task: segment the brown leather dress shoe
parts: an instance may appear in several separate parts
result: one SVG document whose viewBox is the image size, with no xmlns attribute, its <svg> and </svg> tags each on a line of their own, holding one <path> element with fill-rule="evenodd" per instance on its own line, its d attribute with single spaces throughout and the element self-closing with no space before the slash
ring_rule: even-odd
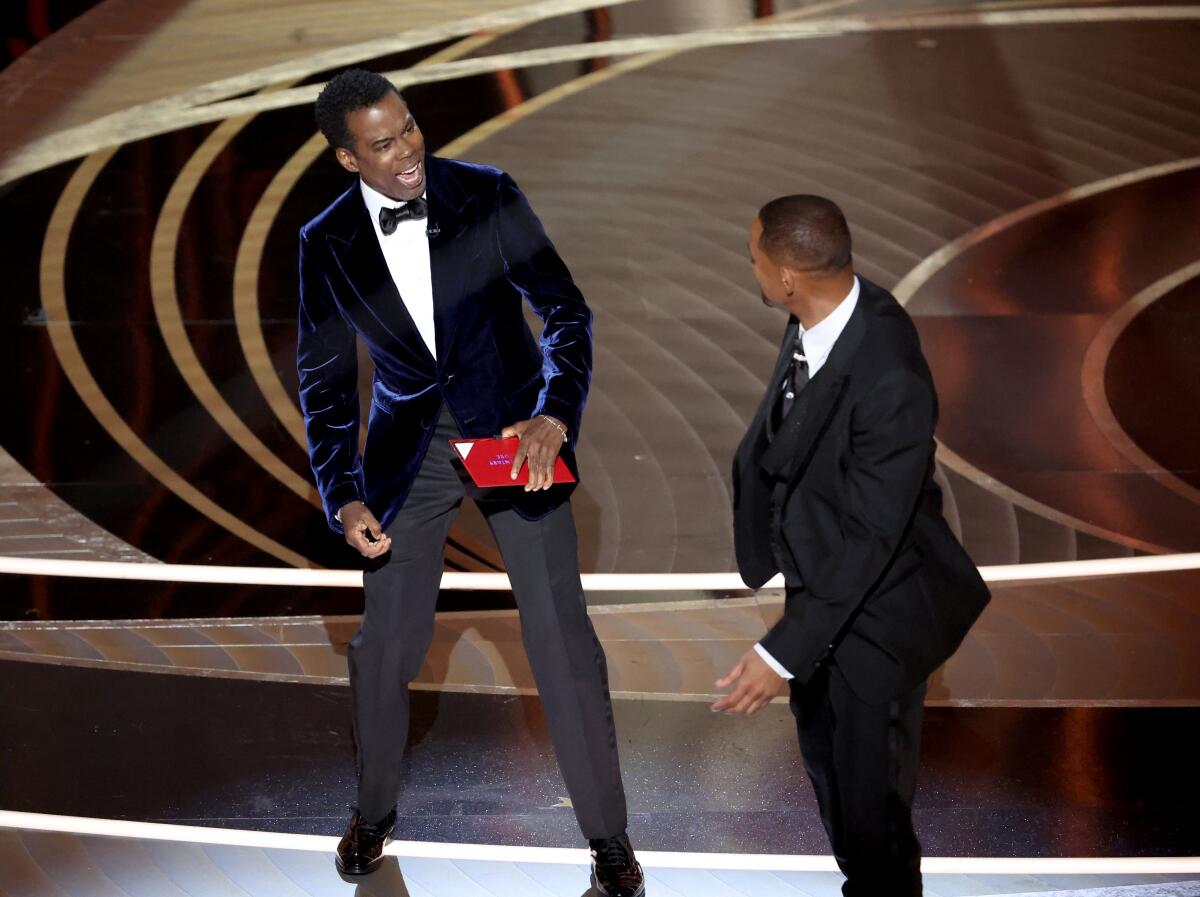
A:
<svg viewBox="0 0 1200 897">
<path fill-rule="evenodd" d="M 338 871 L 345 875 L 366 875 L 379 867 L 383 860 L 383 851 L 386 843 L 390 841 L 396 819 L 396 812 L 394 808 L 382 821 L 374 824 L 367 823 L 356 809 L 343 837 L 338 845 L 335 863 Z"/>
<path fill-rule="evenodd" d="M 623 832 L 615 837 L 589 840 L 593 860 L 592 869 L 592 885 L 602 897 L 642 897 L 646 894 L 643 870 L 637 861 L 627 835 Z"/>
</svg>

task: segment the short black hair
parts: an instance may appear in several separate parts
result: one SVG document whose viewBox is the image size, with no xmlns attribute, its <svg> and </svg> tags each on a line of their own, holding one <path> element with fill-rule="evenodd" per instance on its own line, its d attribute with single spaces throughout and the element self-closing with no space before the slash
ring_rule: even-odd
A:
<svg viewBox="0 0 1200 897">
<path fill-rule="evenodd" d="M 789 195 L 772 200 L 760 209 L 758 216 L 763 228 L 759 245 L 772 261 L 778 264 L 789 264 L 804 270 L 833 273 L 849 266 L 852 258 L 851 236 L 844 214 L 833 201 L 816 195 Z"/>
<path fill-rule="evenodd" d="M 350 113 L 376 104 L 390 92 L 400 93 L 390 80 L 380 74 L 356 68 L 341 71 L 324 86 L 317 98 L 314 111 L 316 122 L 321 132 L 333 148 L 344 148 L 354 152 L 354 140 L 347 124 L 347 117 Z"/>
</svg>

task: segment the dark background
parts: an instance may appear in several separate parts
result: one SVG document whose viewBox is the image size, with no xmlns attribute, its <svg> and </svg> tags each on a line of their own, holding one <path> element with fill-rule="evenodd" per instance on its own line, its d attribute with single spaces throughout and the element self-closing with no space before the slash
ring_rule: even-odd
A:
<svg viewBox="0 0 1200 897">
<path fill-rule="evenodd" d="M 29 50 L 34 45 L 50 35 L 84 12 L 99 4 L 100 0 L 6 0 L 0 7 L 0 28 L 3 34 L 3 44 L 0 48 L 0 67 L 5 67 Z"/>
</svg>

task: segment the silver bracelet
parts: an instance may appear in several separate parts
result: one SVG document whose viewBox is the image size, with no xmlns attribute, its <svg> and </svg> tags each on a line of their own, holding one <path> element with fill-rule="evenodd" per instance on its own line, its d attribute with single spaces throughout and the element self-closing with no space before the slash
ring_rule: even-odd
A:
<svg viewBox="0 0 1200 897">
<path fill-rule="evenodd" d="M 562 437 L 564 442 L 567 441 L 567 431 L 565 427 L 556 420 L 545 414 L 541 414 L 540 417 L 544 419 L 558 430 Z"/>
</svg>

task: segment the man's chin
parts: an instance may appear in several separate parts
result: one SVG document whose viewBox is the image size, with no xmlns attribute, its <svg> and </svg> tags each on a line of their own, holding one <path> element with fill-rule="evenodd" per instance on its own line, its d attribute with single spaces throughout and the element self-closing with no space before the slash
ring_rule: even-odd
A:
<svg viewBox="0 0 1200 897">
<path fill-rule="evenodd" d="M 407 202 L 420 197 L 425 193 L 426 187 L 425 180 L 423 177 L 421 181 L 414 186 L 400 185 L 399 189 L 395 190 L 396 198 L 403 202 Z"/>
</svg>

